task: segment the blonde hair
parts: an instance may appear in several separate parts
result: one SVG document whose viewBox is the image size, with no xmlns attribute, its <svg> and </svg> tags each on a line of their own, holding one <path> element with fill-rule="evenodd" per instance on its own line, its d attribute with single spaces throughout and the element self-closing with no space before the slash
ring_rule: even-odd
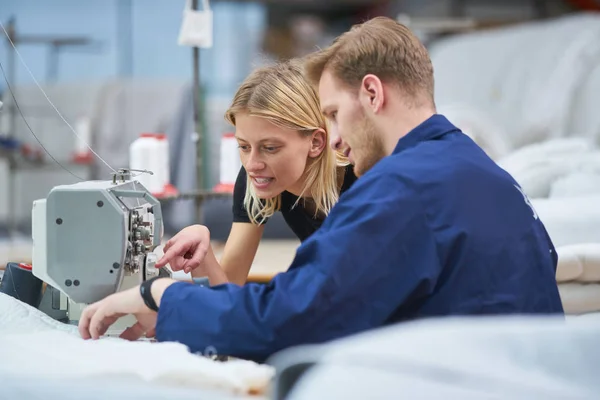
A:
<svg viewBox="0 0 600 400">
<path fill-rule="evenodd" d="M 225 114 L 225 119 L 234 126 L 236 125 L 236 115 L 242 113 L 266 119 L 277 126 L 297 131 L 303 135 L 310 135 L 317 129 L 324 129 L 328 137 L 326 123 L 320 108 L 318 96 L 315 90 L 306 79 L 302 64 L 296 59 L 257 69 L 248 76 L 237 91 L 231 105 Z M 326 145 L 320 155 L 309 160 L 304 173 L 305 183 L 298 200 L 307 192 L 315 203 L 315 217 L 320 212 L 327 215 L 339 198 L 340 181 L 344 171 L 340 171 L 335 167 L 349 164 L 346 159 L 332 150 Z M 259 225 L 281 208 L 281 194 L 269 199 L 259 199 L 248 176 L 244 201 L 244 206 L 252 223 Z"/>
<path fill-rule="evenodd" d="M 361 24 L 353 26 L 351 30 L 338 37 L 332 45 L 307 57 L 306 68 L 307 77 L 313 85 L 317 85 L 325 68 L 330 70 L 334 76 L 351 88 L 358 88 L 364 76 L 368 74 L 374 74 L 384 81 L 396 83 L 398 87 L 417 101 L 424 100 L 434 106 L 434 89 L 433 66 L 427 50 L 415 35 L 405 26 L 388 17 L 376 17 Z"/>
</svg>

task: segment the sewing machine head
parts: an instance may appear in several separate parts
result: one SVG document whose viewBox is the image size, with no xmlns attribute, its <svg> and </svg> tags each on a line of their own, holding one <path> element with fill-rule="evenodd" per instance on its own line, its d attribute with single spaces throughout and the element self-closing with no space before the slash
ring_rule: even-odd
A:
<svg viewBox="0 0 600 400">
<path fill-rule="evenodd" d="M 110 181 L 88 181 L 54 187 L 46 198 L 34 201 L 32 212 L 32 227 L 33 247 L 32 274 L 61 292 L 60 309 L 66 309 L 70 320 L 76 323 L 82 310 L 86 305 L 100 300 L 114 293 L 133 287 L 154 276 L 168 274 L 168 270 L 155 268 L 156 255 L 152 252 L 161 242 L 163 231 L 161 204 L 139 182 L 132 180 L 128 171 L 120 171 Z"/>
</svg>

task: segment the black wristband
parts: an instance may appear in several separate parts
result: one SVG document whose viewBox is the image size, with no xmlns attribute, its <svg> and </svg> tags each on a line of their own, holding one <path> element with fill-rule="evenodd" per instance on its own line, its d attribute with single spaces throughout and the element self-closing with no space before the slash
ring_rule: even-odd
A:
<svg viewBox="0 0 600 400">
<path fill-rule="evenodd" d="M 158 307 L 151 293 L 151 286 L 155 280 L 161 277 L 154 277 L 144 281 L 140 286 L 140 293 L 143 300 L 145 304 L 149 309 L 153 311 L 158 312 Z"/>
</svg>

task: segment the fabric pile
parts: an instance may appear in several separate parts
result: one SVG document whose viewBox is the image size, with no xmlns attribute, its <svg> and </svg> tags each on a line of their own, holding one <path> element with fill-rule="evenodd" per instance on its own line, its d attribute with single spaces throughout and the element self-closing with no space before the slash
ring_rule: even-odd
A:
<svg viewBox="0 0 600 400">
<path fill-rule="evenodd" d="M 531 198 L 532 205 L 543 222 L 557 250 L 559 261 L 556 277 L 565 313 L 569 315 L 578 315 L 592 313 L 600 313 L 600 206 L 600 150 L 587 140 L 582 138 L 571 138 L 567 139 L 556 139 L 526 146 L 501 159 L 497 162 L 518 181 L 527 195 Z"/>
<path fill-rule="evenodd" d="M 557 271 L 557 280 L 565 313 L 570 314 L 577 314 L 600 313 L 600 243 L 587 243 L 583 244 L 568 245 L 557 248 L 559 259 Z"/>
<path fill-rule="evenodd" d="M 522 147 L 496 161 L 500 166 L 511 174 L 519 183 L 527 195 L 533 199 L 548 198 L 552 199 L 563 198 L 570 198 L 593 195 L 600 195 L 600 150 L 588 139 L 575 137 L 569 138 L 554 139 Z"/>
<path fill-rule="evenodd" d="M 0 293 L 0 352 L 2 360 L 0 364 L 0 375 L 19 378 L 21 373 L 34 381 L 38 378 L 67 381 L 75 381 L 79 379 L 100 379 L 109 378 L 113 381 L 139 382 L 144 385 L 155 385 L 159 387 L 188 388 L 197 390 L 208 389 L 221 390 L 225 393 L 245 396 L 265 394 L 275 374 L 273 367 L 244 360 L 216 361 L 204 356 L 190 353 L 187 347 L 178 343 L 155 343 L 145 340 L 132 342 L 112 337 L 106 337 L 99 340 L 84 340 L 80 337 L 76 326 L 63 324 L 50 318 L 42 312 L 5 294 Z"/>
</svg>

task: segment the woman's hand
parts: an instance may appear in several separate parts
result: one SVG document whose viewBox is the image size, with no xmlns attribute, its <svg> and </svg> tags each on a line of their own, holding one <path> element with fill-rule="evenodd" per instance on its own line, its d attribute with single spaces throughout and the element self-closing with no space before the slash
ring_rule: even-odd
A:
<svg viewBox="0 0 600 400">
<path fill-rule="evenodd" d="M 173 271 L 178 271 L 182 270 L 186 273 L 189 273 L 200 266 L 204 260 L 210 247 L 210 232 L 207 227 L 200 225 L 193 225 L 183 229 L 168 241 L 163 248 L 164 253 L 163 257 L 156 262 L 156 267 L 159 268 L 169 264 Z"/>
</svg>

